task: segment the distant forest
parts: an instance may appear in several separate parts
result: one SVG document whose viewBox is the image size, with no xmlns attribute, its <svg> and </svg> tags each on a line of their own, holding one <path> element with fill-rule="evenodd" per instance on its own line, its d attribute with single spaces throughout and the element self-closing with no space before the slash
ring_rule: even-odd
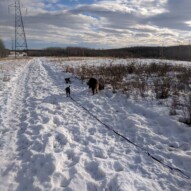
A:
<svg viewBox="0 0 191 191">
<path fill-rule="evenodd" d="M 80 56 L 89 57 L 109 57 L 130 58 L 158 58 L 167 59 L 180 60 L 191 61 L 191 46 L 189 45 L 180 45 L 182 46 L 161 47 L 144 47 L 142 46 L 138 47 L 134 47 L 115 49 L 93 49 L 77 47 L 57 48 L 56 47 L 43 49 L 39 50 L 28 50 L 28 55 L 31 56 L 51 56 L 64 57 L 77 56 L 82 57 Z"/>
</svg>

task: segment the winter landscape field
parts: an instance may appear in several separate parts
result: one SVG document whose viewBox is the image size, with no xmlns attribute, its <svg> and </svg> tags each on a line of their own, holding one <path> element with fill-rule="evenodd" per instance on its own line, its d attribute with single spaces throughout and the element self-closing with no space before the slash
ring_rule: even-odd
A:
<svg viewBox="0 0 191 191">
<path fill-rule="evenodd" d="M 0 190 L 5 191 L 45 191 L 158 191 L 191 191 L 191 186 L 191 102 L 191 78 L 190 74 L 191 68 L 191 63 L 178 61 L 138 59 L 85 58 L 31 58 L 29 59 L 6 59 L 0 61 Z M 86 83 L 89 77 L 104 78 L 106 88 L 93 96 Z M 65 88 L 70 85 L 71 90 L 71 97 L 66 97 Z M 65 84 L 65 78 L 70 78 L 72 84 Z"/>
</svg>

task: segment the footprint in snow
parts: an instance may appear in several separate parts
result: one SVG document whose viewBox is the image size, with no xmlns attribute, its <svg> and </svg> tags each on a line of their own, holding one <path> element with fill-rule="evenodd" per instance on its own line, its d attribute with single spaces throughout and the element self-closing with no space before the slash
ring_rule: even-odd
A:
<svg viewBox="0 0 191 191">
<path fill-rule="evenodd" d="M 54 174 L 52 178 L 52 181 L 55 186 L 55 187 L 59 188 L 60 187 L 67 187 L 70 183 L 71 179 L 67 179 L 64 175 L 58 172 L 54 173 Z"/>
<path fill-rule="evenodd" d="M 88 173 L 89 173 L 92 178 L 97 181 L 98 180 L 102 180 L 104 179 L 106 175 L 104 171 L 99 167 L 99 163 L 94 161 L 90 162 L 88 162 L 85 166 L 85 168 L 87 172 Z"/>
<path fill-rule="evenodd" d="M 88 182 L 87 185 L 87 190 L 95 191 L 99 190 L 97 188 L 97 185 L 94 183 Z"/>
<path fill-rule="evenodd" d="M 116 172 L 124 171 L 123 170 L 123 166 L 121 164 L 121 162 L 120 164 L 117 160 L 116 163 L 115 161 L 113 166 Z"/>
<path fill-rule="evenodd" d="M 44 144 L 40 141 L 39 140 L 35 140 L 33 145 L 32 145 L 30 149 L 38 152 L 44 152 L 45 148 L 45 144 Z"/>
<path fill-rule="evenodd" d="M 96 128 L 91 128 L 87 131 L 91 134 L 89 135 L 94 135 L 96 132 Z"/>
<path fill-rule="evenodd" d="M 106 152 L 104 150 L 97 148 L 96 148 L 94 152 L 94 156 L 98 158 L 105 159 L 107 158 Z"/>
<path fill-rule="evenodd" d="M 75 165 L 79 162 L 80 158 L 81 157 L 76 155 L 78 154 L 74 152 L 74 151 L 70 149 L 65 152 L 67 155 L 68 161 L 65 163 L 69 166 L 67 167 L 71 167 Z"/>
<path fill-rule="evenodd" d="M 58 134 L 55 136 L 54 145 L 53 143 L 54 151 L 54 152 L 58 153 L 63 151 L 63 146 L 66 145 L 68 141 L 66 137 L 62 134 Z"/>
<path fill-rule="evenodd" d="M 58 117 L 54 117 L 53 120 L 54 124 L 58 126 L 61 125 L 60 119 Z"/>
<path fill-rule="evenodd" d="M 47 124 L 50 120 L 50 118 L 45 116 L 41 116 L 41 120 L 42 124 Z"/>
</svg>

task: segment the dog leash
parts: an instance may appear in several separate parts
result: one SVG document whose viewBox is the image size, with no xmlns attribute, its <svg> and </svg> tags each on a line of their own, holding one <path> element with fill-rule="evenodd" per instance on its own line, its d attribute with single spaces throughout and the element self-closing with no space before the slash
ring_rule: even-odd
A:
<svg viewBox="0 0 191 191">
<path fill-rule="evenodd" d="M 167 168 L 172 171 L 175 171 L 181 174 L 182 176 L 183 177 L 187 179 L 191 179 L 190 176 L 189 176 L 182 171 L 181 169 L 174 167 L 171 166 L 163 162 L 151 154 L 144 148 L 139 145 L 137 145 L 137 144 L 133 142 L 129 139 L 115 130 L 114 129 L 103 122 L 94 115 L 86 108 L 79 103 L 73 98 L 70 95 L 70 99 L 74 102 L 79 106 L 82 108 L 90 115 L 94 118 L 105 127 L 109 130 L 116 134 L 117 135 L 122 138 L 127 142 L 133 145 L 138 148 L 145 153 L 151 158 L 155 161 L 159 163 L 163 166 Z"/>
</svg>

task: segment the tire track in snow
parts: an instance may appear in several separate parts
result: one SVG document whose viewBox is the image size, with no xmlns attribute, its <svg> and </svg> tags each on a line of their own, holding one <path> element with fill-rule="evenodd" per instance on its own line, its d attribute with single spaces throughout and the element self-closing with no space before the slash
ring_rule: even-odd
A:
<svg viewBox="0 0 191 191">
<path fill-rule="evenodd" d="M 17 134 L 17 160 L 20 164 L 18 167 L 18 171 L 16 176 L 16 180 L 18 184 L 17 189 L 18 191 L 23 190 L 51 190 L 50 177 L 54 170 L 54 159 L 50 152 L 47 151 L 48 146 L 47 143 L 51 135 L 49 130 L 44 125 L 49 119 L 44 118 L 42 114 L 40 113 L 42 108 L 41 104 L 44 100 L 48 94 L 47 84 L 46 77 L 46 73 L 41 65 L 41 61 L 38 59 L 34 59 L 29 66 L 27 71 L 25 71 L 25 76 L 21 82 L 20 87 L 22 87 L 20 94 L 23 104 L 19 103 L 21 109 L 20 116 L 20 122 L 18 125 L 20 129 Z"/>
<path fill-rule="evenodd" d="M 17 93 L 19 88 L 19 84 L 24 74 L 26 69 L 30 63 L 30 60 L 26 65 L 25 62 L 27 61 L 21 61 L 22 63 L 20 64 L 16 63 L 12 63 L 16 66 L 13 67 L 18 67 L 14 73 L 12 74 L 10 84 L 8 89 L 8 93 L 5 98 L 4 101 L 4 109 L 2 110 L 3 120 L 1 124 L 2 124 L 3 132 L 3 145 L 1 159 L 1 164 L 2 166 L 0 172 L 1 172 L 0 185 L 0 190 L 13 190 L 15 186 L 14 179 L 15 173 L 17 170 L 15 156 L 16 151 L 16 147 L 15 146 L 17 137 L 16 132 L 17 132 L 19 127 L 14 124 L 18 122 L 17 102 L 20 98 Z"/>
<path fill-rule="evenodd" d="M 19 77 L 17 83 L 16 89 L 12 103 L 13 117 L 14 122 L 12 121 L 15 127 L 15 134 L 14 147 L 14 163 L 12 168 L 7 167 L 6 172 L 8 178 L 12 181 L 5 181 L 1 186 L 7 188 L 2 190 L 6 190 L 8 189 L 15 190 L 40 190 L 48 187 L 48 183 L 50 180 L 49 174 L 51 174 L 54 169 L 54 165 L 52 163 L 53 159 L 51 154 L 43 152 L 46 148 L 46 144 L 44 144 L 48 138 L 49 134 L 41 135 L 42 126 L 40 122 L 40 118 L 36 112 L 36 108 L 38 104 L 37 101 L 41 102 L 40 99 L 37 99 L 37 94 L 42 88 L 41 86 L 44 81 L 42 78 L 42 71 L 40 67 L 39 61 L 34 59 L 25 67 L 22 73 Z M 38 182 L 41 186 L 37 186 L 33 183 Z"/>
</svg>

